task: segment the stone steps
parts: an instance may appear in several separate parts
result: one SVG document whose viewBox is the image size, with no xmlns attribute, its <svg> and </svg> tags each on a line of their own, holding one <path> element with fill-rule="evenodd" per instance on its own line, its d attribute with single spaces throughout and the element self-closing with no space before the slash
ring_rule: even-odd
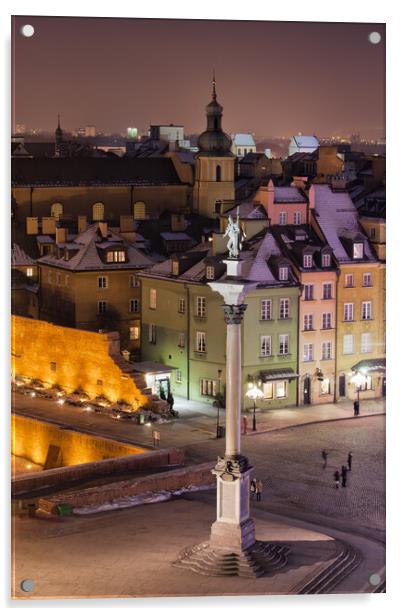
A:
<svg viewBox="0 0 402 616">
<path fill-rule="evenodd" d="M 295 589 L 295 594 L 325 594 L 333 591 L 337 585 L 359 565 L 361 561 L 361 555 L 356 549 L 351 546 L 337 541 L 340 546 L 340 551 L 334 562 L 328 567 L 322 571 L 302 586 Z"/>
<path fill-rule="evenodd" d="M 267 573 L 285 566 L 287 562 L 287 556 L 289 551 L 287 547 L 257 541 L 250 549 L 226 552 L 222 549 L 217 549 L 206 543 L 193 546 L 182 551 L 177 559 L 173 564 L 178 567 L 185 568 L 201 575 L 220 576 L 234 576 L 254 578 L 261 577 Z"/>
</svg>

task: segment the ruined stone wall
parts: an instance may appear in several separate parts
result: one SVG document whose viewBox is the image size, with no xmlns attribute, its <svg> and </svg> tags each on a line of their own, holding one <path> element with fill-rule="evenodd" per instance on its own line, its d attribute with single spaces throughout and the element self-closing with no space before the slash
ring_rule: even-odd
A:
<svg viewBox="0 0 402 616">
<path fill-rule="evenodd" d="M 81 389 L 91 397 L 104 396 L 112 402 L 124 400 L 135 409 L 147 404 L 148 399 L 138 388 L 132 379 L 121 370 L 112 357 L 119 349 L 118 333 L 102 334 L 58 326 L 44 321 L 13 316 L 11 326 L 12 374 L 40 380 L 50 385 L 57 384 L 70 393 L 77 389 Z"/>
<path fill-rule="evenodd" d="M 50 444 L 61 448 L 61 466 L 77 465 L 104 459 L 143 453 L 143 448 L 109 439 L 95 436 L 72 430 L 66 430 L 57 425 L 17 415 L 12 415 L 12 454 L 22 457 L 42 466 L 45 464 L 48 451 Z"/>
</svg>

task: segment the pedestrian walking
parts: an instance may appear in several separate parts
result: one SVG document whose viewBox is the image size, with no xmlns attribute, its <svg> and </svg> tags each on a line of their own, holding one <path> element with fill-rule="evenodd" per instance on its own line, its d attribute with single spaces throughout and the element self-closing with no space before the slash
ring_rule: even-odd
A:
<svg viewBox="0 0 402 616">
<path fill-rule="evenodd" d="M 256 482 L 256 491 L 257 501 L 261 501 L 262 497 L 262 494 L 263 486 L 262 482 L 259 478 Z"/>
<path fill-rule="evenodd" d="M 348 470 L 351 471 L 352 469 L 352 461 L 353 455 L 351 451 L 350 453 L 349 451 L 347 460 L 348 466 Z"/>
<path fill-rule="evenodd" d="M 360 402 L 357 400 L 356 399 L 353 403 L 354 412 L 354 416 L 358 416 L 360 412 Z"/>
<path fill-rule="evenodd" d="M 248 423 L 247 416 L 243 416 L 243 434 L 246 435 L 247 433 L 247 425 Z"/>
<path fill-rule="evenodd" d="M 253 501 L 256 491 L 256 487 L 257 481 L 255 477 L 254 479 L 252 479 L 250 486 L 251 498 Z"/>
<path fill-rule="evenodd" d="M 342 487 L 346 487 L 347 477 L 347 467 L 344 465 L 343 465 L 341 470 L 342 482 Z"/>
<path fill-rule="evenodd" d="M 324 470 L 327 466 L 328 453 L 324 448 L 321 453 L 323 461 L 323 468 Z"/>
<path fill-rule="evenodd" d="M 334 473 L 335 488 L 338 489 L 339 489 L 340 481 L 340 474 L 338 468 Z"/>
</svg>

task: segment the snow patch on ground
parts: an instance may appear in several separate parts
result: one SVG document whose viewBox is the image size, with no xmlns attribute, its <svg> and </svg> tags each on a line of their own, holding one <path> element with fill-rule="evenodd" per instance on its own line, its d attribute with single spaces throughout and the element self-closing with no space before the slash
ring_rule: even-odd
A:
<svg viewBox="0 0 402 616">
<path fill-rule="evenodd" d="M 73 513 L 77 515 L 87 515 L 107 511 L 132 507 L 145 504 L 149 504 L 169 500 L 175 496 L 179 496 L 185 493 L 211 489 L 212 485 L 193 486 L 189 486 L 173 491 L 148 492 L 119 499 L 103 503 L 99 505 L 93 505 L 73 508 Z"/>
</svg>

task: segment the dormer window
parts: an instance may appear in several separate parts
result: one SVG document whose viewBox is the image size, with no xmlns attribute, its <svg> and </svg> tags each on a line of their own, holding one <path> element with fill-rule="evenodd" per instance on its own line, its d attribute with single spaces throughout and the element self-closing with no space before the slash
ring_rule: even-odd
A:
<svg viewBox="0 0 402 616">
<path fill-rule="evenodd" d="M 362 259 L 363 257 L 363 243 L 361 242 L 354 242 L 353 247 L 353 258 L 356 259 Z"/>
<path fill-rule="evenodd" d="M 107 263 L 122 263 L 126 261 L 126 257 L 125 252 L 124 250 L 113 250 L 107 252 Z"/>
<path fill-rule="evenodd" d="M 321 263 L 322 267 L 330 267 L 331 263 L 331 255 L 328 253 L 324 253 L 323 255 L 322 253 Z"/>
<path fill-rule="evenodd" d="M 173 260 L 172 263 L 172 274 L 177 276 L 178 274 L 179 276 L 179 261 L 177 260 Z"/>
<path fill-rule="evenodd" d="M 214 280 L 215 276 L 215 270 L 214 266 L 208 265 L 206 268 L 206 278 L 209 280 Z"/>
<path fill-rule="evenodd" d="M 289 277 L 289 268 L 286 266 L 283 266 L 279 267 L 279 280 L 282 281 L 287 281 Z"/>
<path fill-rule="evenodd" d="M 313 259 L 311 254 L 307 254 L 303 255 L 303 267 L 306 268 L 311 268 L 313 263 Z"/>
</svg>

